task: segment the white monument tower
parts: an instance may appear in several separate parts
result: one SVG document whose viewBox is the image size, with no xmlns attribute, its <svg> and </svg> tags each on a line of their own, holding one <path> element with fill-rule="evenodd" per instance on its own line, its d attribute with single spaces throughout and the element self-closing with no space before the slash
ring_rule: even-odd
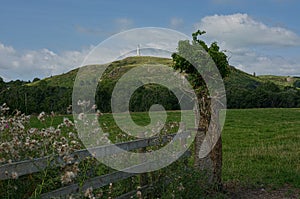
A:
<svg viewBox="0 0 300 199">
<path fill-rule="evenodd" d="M 140 45 L 138 45 L 137 48 L 137 56 L 140 56 Z"/>
</svg>

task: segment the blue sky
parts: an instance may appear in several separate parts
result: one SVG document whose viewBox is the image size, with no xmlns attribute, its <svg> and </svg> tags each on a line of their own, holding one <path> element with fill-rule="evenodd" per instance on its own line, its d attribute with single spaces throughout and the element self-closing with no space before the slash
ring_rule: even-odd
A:
<svg viewBox="0 0 300 199">
<path fill-rule="evenodd" d="M 31 80 L 35 77 L 42 78 L 68 71 L 80 65 L 87 53 L 95 46 L 105 39 L 118 32 L 133 28 L 150 27 L 160 27 L 174 29 L 189 35 L 197 29 L 206 30 L 207 34 L 202 38 L 208 42 L 217 41 L 222 48 L 227 51 L 231 64 L 249 73 L 284 75 L 300 75 L 300 28 L 299 15 L 300 2 L 296 0 L 193 0 L 186 1 L 172 0 L 153 0 L 149 1 L 135 0 L 90 0 L 86 1 L 72 0 L 30 0 L 26 1 L 2 0 L 0 8 L 0 76 L 7 80 L 16 79 Z"/>
</svg>

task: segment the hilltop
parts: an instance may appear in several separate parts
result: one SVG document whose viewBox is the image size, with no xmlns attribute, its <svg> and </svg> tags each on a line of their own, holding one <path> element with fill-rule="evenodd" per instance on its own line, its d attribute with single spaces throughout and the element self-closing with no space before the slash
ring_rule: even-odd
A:
<svg viewBox="0 0 300 199">
<path fill-rule="evenodd" d="M 229 74 L 224 80 L 227 95 L 228 107 L 231 108 L 274 107 L 300 107 L 300 77 L 272 76 L 255 76 L 239 70 L 232 66 L 229 66 Z M 75 69 L 66 73 L 35 81 L 30 83 L 26 82 L 18 81 L 6 83 L 0 81 L 0 87 L 2 91 L 0 94 L 0 103 L 7 102 L 10 107 L 18 109 L 28 113 L 37 113 L 43 110 L 49 112 L 52 110 L 60 112 L 64 112 L 66 107 L 71 103 L 71 99 L 73 84 L 79 69 Z M 168 66 L 172 66 L 172 59 L 154 57 L 138 56 L 136 57 L 130 57 L 110 63 L 101 78 L 101 82 L 98 87 L 96 98 L 97 105 L 102 111 L 106 112 L 110 111 L 110 96 L 114 86 L 118 79 L 130 69 L 143 65 L 156 63 Z M 137 90 L 132 98 L 131 107 L 133 111 L 145 111 L 153 103 L 161 103 L 167 107 L 166 109 L 173 110 L 179 108 L 178 103 L 173 94 L 166 89 L 155 85 L 148 85 Z M 94 65 L 91 67 L 91 73 L 98 67 L 104 67 L 101 65 Z M 156 101 L 150 100 L 155 96 L 159 96 Z M 91 83 L 100 82 L 100 78 Z M 141 96 L 145 100 L 141 103 Z"/>
<path fill-rule="evenodd" d="M 282 88 L 287 86 L 292 87 L 298 87 L 298 81 L 300 82 L 300 77 L 282 76 L 268 75 L 254 76 L 238 69 L 233 66 L 230 66 L 230 72 L 228 77 L 224 79 L 225 84 L 241 88 L 254 88 L 263 83 L 271 82 Z M 128 57 L 122 60 L 116 61 L 111 63 L 103 77 L 105 79 L 113 78 L 118 78 L 122 76 L 125 72 L 134 67 L 141 65 L 155 63 L 163 64 L 168 66 L 172 66 L 172 59 L 155 57 L 141 56 L 139 57 Z M 50 77 L 30 83 L 26 84 L 28 86 L 38 86 L 41 82 L 46 81 L 48 86 L 56 86 L 68 88 L 72 88 L 77 73 L 79 69 L 77 68 L 66 73 Z M 99 64 L 98 67 L 102 67 Z M 300 83 L 299 87 L 300 89 Z"/>
</svg>

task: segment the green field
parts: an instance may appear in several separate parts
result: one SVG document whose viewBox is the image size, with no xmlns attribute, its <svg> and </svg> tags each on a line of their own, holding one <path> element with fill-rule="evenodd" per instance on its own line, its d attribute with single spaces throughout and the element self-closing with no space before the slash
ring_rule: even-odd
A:
<svg viewBox="0 0 300 199">
<path fill-rule="evenodd" d="M 241 183 L 246 186 L 270 186 L 276 188 L 288 184 L 300 188 L 300 109 L 249 109 L 245 110 L 228 110 L 228 113 L 223 133 L 223 178 L 224 182 L 232 181 Z"/>
<path fill-rule="evenodd" d="M 300 109 L 243 109 L 239 110 L 227 110 L 227 117 L 222 135 L 223 141 L 223 179 L 224 183 L 237 183 L 242 186 L 253 186 L 258 187 L 262 185 L 276 188 L 287 184 L 295 187 L 300 188 L 300 113 Z M 110 114 L 105 114 L 101 119 L 102 123 L 106 123 L 109 132 L 118 134 L 119 130 L 114 123 Z M 134 113 L 132 117 L 139 125 L 146 125 L 149 121 L 148 113 Z M 174 121 L 178 121 L 179 112 L 169 112 L 169 122 Z M 31 120 L 31 126 L 43 127 L 34 116 Z M 64 116 L 57 116 L 52 123 L 58 125 Z M 51 123 L 49 118 L 47 125 Z"/>
<path fill-rule="evenodd" d="M 223 168 L 222 172 L 224 192 L 218 192 L 207 186 L 202 175 L 192 169 L 193 161 L 191 157 L 188 161 L 184 159 L 175 162 L 167 167 L 150 174 L 153 183 L 157 183 L 151 193 L 151 197 L 168 198 L 176 190 L 176 196 L 189 197 L 199 193 L 206 198 L 230 198 L 238 196 L 240 198 L 254 198 L 262 189 L 267 190 L 266 194 L 276 194 L 265 198 L 280 198 L 288 196 L 299 197 L 300 191 L 300 109 L 245 109 L 235 110 L 227 110 L 227 116 L 222 135 L 223 143 Z M 13 122 L 4 122 L 7 126 L 0 135 L 2 150 L 6 153 L 0 154 L 0 158 L 12 159 L 13 162 L 31 158 L 44 156 L 48 154 L 58 154 L 56 147 L 62 148 L 62 144 L 52 144 L 57 143 L 67 143 L 62 140 L 68 140 L 70 150 L 77 150 L 83 147 L 80 143 L 71 143 L 79 138 L 71 138 L 69 133 L 74 131 L 73 127 L 61 126 L 58 135 L 56 130 L 65 117 L 72 118 L 71 114 L 51 117 L 46 115 L 44 122 L 40 122 L 36 116 L 32 116 L 25 129 Z M 49 168 L 42 172 L 10 180 L 0 181 L 0 198 L 26 198 L 30 196 L 37 197 L 41 194 L 62 187 L 62 178 L 69 169 L 78 168 L 73 165 L 59 169 Z M 106 174 L 114 171 L 103 164 L 98 164 L 96 160 L 87 159 L 78 164 L 79 172 L 72 182 L 83 183 L 87 178 L 87 172 L 90 177 Z M 109 132 L 109 139 L 115 142 L 127 141 L 135 138 L 124 135 L 116 125 L 111 114 L 105 114 L 100 117 L 100 123 L 105 132 Z M 108 186 L 96 191 L 104 191 L 105 196 L 115 196 L 134 189 L 139 183 L 138 178 L 130 178 L 114 184 L 114 192 L 110 194 L 110 190 Z M 177 131 L 181 113 L 177 111 L 169 111 L 167 115 L 167 124 L 163 129 L 165 133 L 172 133 Z M 150 123 L 149 113 L 132 113 L 133 120 L 139 125 L 143 126 Z M 162 184 L 161 179 L 172 178 L 171 184 Z M 28 136 L 34 143 L 25 145 Z M 7 119 L 7 121 L 18 121 L 16 116 Z M 182 185 L 186 188 L 184 192 L 177 187 Z M 32 131 L 26 129 L 31 127 L 41 129 Z M 17 157 L 8 151 L 19 152 Z M 15 148 L 4 148 L 11 143 Z M 251 195 L 241 195 L 241 193 L 253 194 Z M 122 113 L 119 117 L 125 117 Z"/>
</svg>

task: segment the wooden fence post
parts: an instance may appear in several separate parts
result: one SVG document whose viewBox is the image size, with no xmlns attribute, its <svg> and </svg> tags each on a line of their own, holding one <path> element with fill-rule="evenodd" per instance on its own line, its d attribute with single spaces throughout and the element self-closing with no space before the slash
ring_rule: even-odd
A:
<svg viewBox="0 0 300 199">
<path fill-rule="evenodd" d="M 142 187 L 148 184 L 148 174 L 146 173 L 141 173 L 139 177 L 139 181 L 140 187 Z M 140 148 L 139 151 L 140 155 L 142 159 L 142 162 L 146 161 L 142 158 L 144 158 L 143 154 L 146 153 L 147 150 L 146 147 L 142 147 L 144 148 Z M 144 139 L 144 133 L 141 133 L 140 135 L 141 136 L 139 137 Z"/>
</svg>

